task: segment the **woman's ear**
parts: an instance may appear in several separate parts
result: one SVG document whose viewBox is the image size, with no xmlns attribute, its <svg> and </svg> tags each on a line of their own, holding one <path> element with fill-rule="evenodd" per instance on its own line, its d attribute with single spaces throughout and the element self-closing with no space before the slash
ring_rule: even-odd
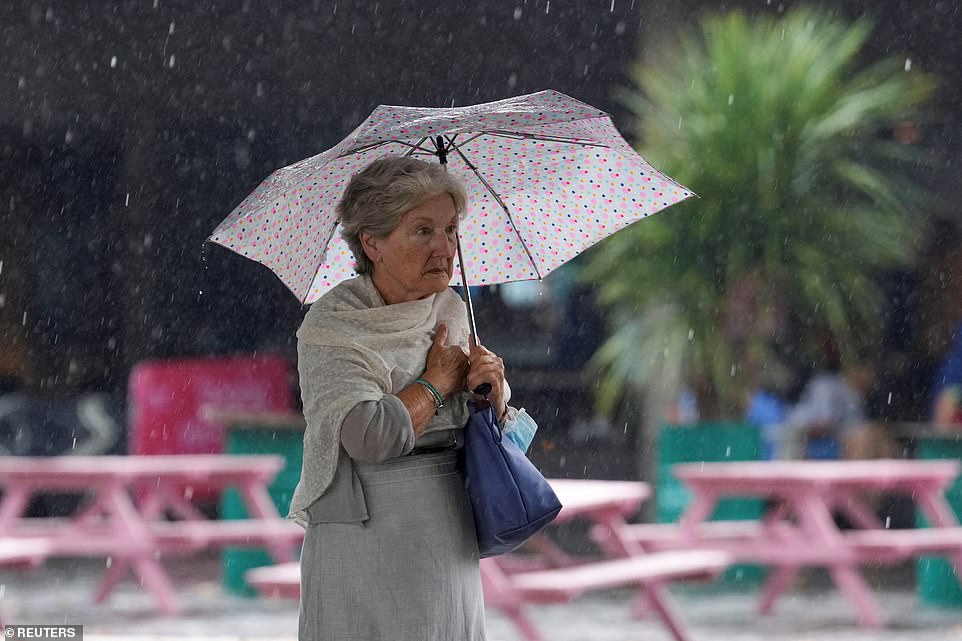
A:
<svg viewBox="0 0 962 641">
<path fill-rule="evenodd" d="M 362 231 L 358 233 L 362 248 L 369 260 L 373 263 L 379 262 L 380 254 L 377 246 L 379 239 L 366 232 Z"/>
</svg>

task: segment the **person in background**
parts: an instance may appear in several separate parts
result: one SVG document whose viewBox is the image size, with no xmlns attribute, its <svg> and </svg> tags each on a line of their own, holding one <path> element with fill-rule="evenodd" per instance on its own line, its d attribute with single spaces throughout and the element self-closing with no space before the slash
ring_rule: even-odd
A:
<svg viewBox="0 0 962 641">
<path fill-rule="evenodd" d="M 386 157 L 373 162 L 351 179 L 337 208 L 344 236 L 356 260 L 357 277 L 339 283 L 309 309 L 298 332 L 298 369 L 306 424 L 302 473 L 292 499 L 290 516 L 306 527 L 301 563 L 300 641 L 483 641 L 486 636 L 477 540 L 471 508 L 457 462 L 472 391 L 485 382 L 492 387 L 487 397 L 508 439 L 526 429 L 529 443 L 536 427 L 522 409 L 511 408 L 502 359 L 479 344 L 468 349 L 469 327 L 464 302 L 450 289 L 460 221 L 466 207 L 466 192 L 458 180 L 438 165 L 407 157 Z"/>
<path fill-rule="evenodd" d="M 937 375 L 934 387 L 936 391 L 935 401 L 933 411 L 933 422 L 941 429 L 951 429 L 955 427 L 962 427 L 962 322 L 956 328 L 953 334 L 952 345 Z"/>
<path fill-rule="evenodd" d="M 879 425 L 869 420 L 866 411 L 866 398 L 875 381 L 875 369 L 865 361 L 847 363 L 839 372 L 824 371 L 813 376 L 805 386 L 797 403 L 788 411 L 783 427 L 786 434 L 783 458 L 837 458 L 854 459 L 893 458 L 897 456 L 899 449 L 894 439 Z"/>
</svg>

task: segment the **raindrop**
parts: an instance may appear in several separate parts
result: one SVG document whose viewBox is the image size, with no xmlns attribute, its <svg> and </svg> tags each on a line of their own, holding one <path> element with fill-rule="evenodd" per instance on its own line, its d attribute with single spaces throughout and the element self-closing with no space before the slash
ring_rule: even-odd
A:
<svg viewBox="0 0 962 641">
<path fill-rule="evenodd" d="M 694 336 L 694 332 L 693 328 L 690 328 L 688 332 L 688 340 L 691 341 L 693 340 Z"/>
<path fill-rule="evenodd" d="M 733 105 L 734 99 L 734 94 L 730 94 L 728 98 L 728 105 L 731 106 Z"/>
<path fill-rule="evenodd" d="M 520 20 L 523 14 L 522 9 L 521 7 L 517 7 L 514 9 L 513 16 L 514 20 L 516 21 Z"/>
<path fill-rule="evenodd" d="M 550 0 L 548 0 L 548 1 L 546 4 L 545 12 L 546 16 L 549 12 L 550 10 Z"/>
<path fill-rule="evenodd" d="M 615 0 L 612 0 L 611 3 L 610 8 L 610 12 L 612 12 L 613 14 L 615 7 Z"/>
<path fill-rule="evenodd" d="M 888 395 L 887 400 L 887 404 L 890 405 L 892 404 L 892 400 L 893 396 L 892 392 L 889 392 Z"/>
<path fill-rule="evenodd" d="M 27 322 L 27 312 L 25 311 L 23 312 L 22 321 L 22 326 L 26 326 Z"/>
<path fill-rule="evenodd" d="M 170 57 L 169 62 L 169 68 L 174 68 L 175 64 L 175 56 L 173 53 Z"/>
<path fill-rule="evenodd" d="M 125 207 L 129 206 L 130 195 L 129 192 L 126 194 L 125 203 Z"/>
<path fill-rule="evenodd" d="M 19 89 L 23 89 L 26 85 L 26 81 L 24 77 L 22 76 L 21 76 L 18 81 L 18 87 Z"/>
<path fill-rule="evenodd" d="M 4 264 L 2 260 L 0 260 L 0 275 L 2 275 L 3 268 L 3 264 Z"/>
<path fill-rule="evenodd" d="M 110 60 L 110 67 L 112 68 L 116 68 L 118 60 L 116 56 L 112 56 Z"/>
<path fill-rule="evenodd" d="M 911 58 L 906 58 L 905 62 L 904 69 L 906 72 L 910 71 L 912 66 L 912 62 Z"/>
</svg>

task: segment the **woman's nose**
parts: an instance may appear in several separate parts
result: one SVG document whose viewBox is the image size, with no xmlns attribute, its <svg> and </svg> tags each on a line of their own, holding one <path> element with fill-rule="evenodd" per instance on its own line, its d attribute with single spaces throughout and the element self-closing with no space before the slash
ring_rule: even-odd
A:
<svg viewBox="0 0 962 641">
<path fill-rule="evenodd" d="M 457 238 L 456 234 L 452 234 L 442 231 L 434 234 L 432 241 L 432 249 L 433 253 L 448 256 L 453 255 L 456 250 Z"/>
</svg>

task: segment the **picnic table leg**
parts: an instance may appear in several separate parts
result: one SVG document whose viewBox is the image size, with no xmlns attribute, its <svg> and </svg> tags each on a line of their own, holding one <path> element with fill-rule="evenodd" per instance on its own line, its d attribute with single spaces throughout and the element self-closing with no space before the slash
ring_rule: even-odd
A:
<svg viewBox="0 0 962 641">
<path fill-rule="evenodd" d="M 159 519 L 167 509 L 176 517 L 186 521 L 197 520 L 204 521 L 209 519 L 189 501 L 182 493 L 182 489 L 170 483 L 163 483 L 159 485 L 145 484 L 140 486 L 139 491 L 143 496 L 138 508 L 142 520 L 150 521 Z"/>
<path fill-rule="evenodd" d="M 648 598 L 647 601 L 659 615 L 668 630 L 676 641 L 690 641 L 690 636 L 674 601 L 667 589 L 665 583 L 661 581 L 651 581 L 646 583 L 644 588 Z"/>
<path fill-rule="evenodd" d="M 156 549 L 153 543 L 153 536 L 146 524 L 141 518 L 124 487 L 118 484 L 112 484 L 104 489 L 109 497 L 105 505 L 117 520 L 117 525 L 124 530 L 131 542 L 131 548 L 123 551 L 123 558 L 118 560 L 121 565 L 127 564 L 131 565 L 142 584 L 154 597 L 161 612 L 165 614 L 173 614 L 178 610 L 174 587 L 170 579 L 157 560 L 153 555 Z M 124 567 L 120 567 L 114 572 L 112 567 L 106 574 L 98 594 L 104 593 L 102 599 L 107 597 L 123 573 Z"/>
<path fill-rule="evenodd" d="M 941 489 L 936 487 L 925 487 L 917 490 L 915 499 L 920 509 L 933 527 L 954 527 L 959 525 L 958 518 L 950 505 L 945 499 Z"/>
<path fill-rule="evenodd" d="M 248 481 L 240 484 L 239 489 L 246 508 L 251 518 L 273 519 L 281 518 L 277 508 L 274 503 L 264 483 L 256 481 Z"/>
<path fill-rule="evenodd" d="M 4 495 L 2 501 L 0 501 L 0 532 L 6 531 L 14 521 L 24 513 L 31 493 L 31 488 L 18 484 L 10 484 L 4 487 Z"/>
<path fill-rule="evenodd" d="M 525 614 L 522 607 L 513 605 L 503 605 L 502 609 L 520 631 L 523 637 L 527 641 L 541 641 L 541 637 L 538 631 Z"/>
<path fill-rule="evenodd" d="M 958 527 L 958 519 L 952 507 L 945 499 L 941 488 L 931 486 L 917 489 L 916 500 L 920 509 L 930 522 L 931 527 Z M 952 563 L 957 581 L 962 585 L 962 553 L 945 554 Z"/>
<path fill-rule="evenodd" d="M 827 567 L 836 585 L 856 608 L 861 625 L 870 628 L 878 628 L 882 626 L 883 620 L 869 587 L 856 569 L 854 558 L 847 561 L 834 561 Z M 824 549 L 846 551 L 845 544 L 833 520 L 828 505 L 813 494 L 805 493 L 797 499 L 797 510 L 801 526 L 807 535 L 812 546 L 820 546 Z"/>
<path fill-rule="evenodd" d="M 282 518 L 270 495 L 264 482 L 252 480 L 240 484 L 238 488 L 249 515 L 253 518 L 275 520 Z M 297 560 L 297 546 L 278 542 L 268 544 L 268 550 L 275 562 L 280 563 Z"/>
<path fill-rule="evenodd" d="M 879 519 L 854 493 L 847 491 L 839 491 L 834 502 L 834 507 L 851 520 L 853 524 L 863 529 L 885 529 L 883 524 Z"/>
<path fill-rule="evenodd" d="M 574 560 L 556 544 L 549 539 L 542 533 L 536 533 L 526 542 L 525 546 L 535 550 L 545 559 L 550 567 L 567 567 L 574 564 Z"/>
<path fill-rule="evenodd" d="M 759 608 L 760 614 L 770 614 L 774 607 L 775 602 L 782 593 L 788 588 L 798 571 L 798 566 L 780 565 L 772 568 L 770 575 L 765 581 L 763 586 Z"/>
<path fill-rule="evenodd" d="M 101 578 L 95 591 L 94 600 L 95 604 L 104 602 L 112 591 L 123 577 L 130 564 L 126 559 L 113 559 L 111 556 L 111 562 L 107 570 Z"/>
<path fill-rule="evenodd" d="M 699 525 L 709 520 L 715 510 L 719 498 L 716 493 L 705 487 L 700 486 L 695 489 L 693 502 L 688 506 L 680 516 L 679 521 L 682 531 L 682 536 L 693 543 L 697 540 L 697 529 Z"/>
</svg>

